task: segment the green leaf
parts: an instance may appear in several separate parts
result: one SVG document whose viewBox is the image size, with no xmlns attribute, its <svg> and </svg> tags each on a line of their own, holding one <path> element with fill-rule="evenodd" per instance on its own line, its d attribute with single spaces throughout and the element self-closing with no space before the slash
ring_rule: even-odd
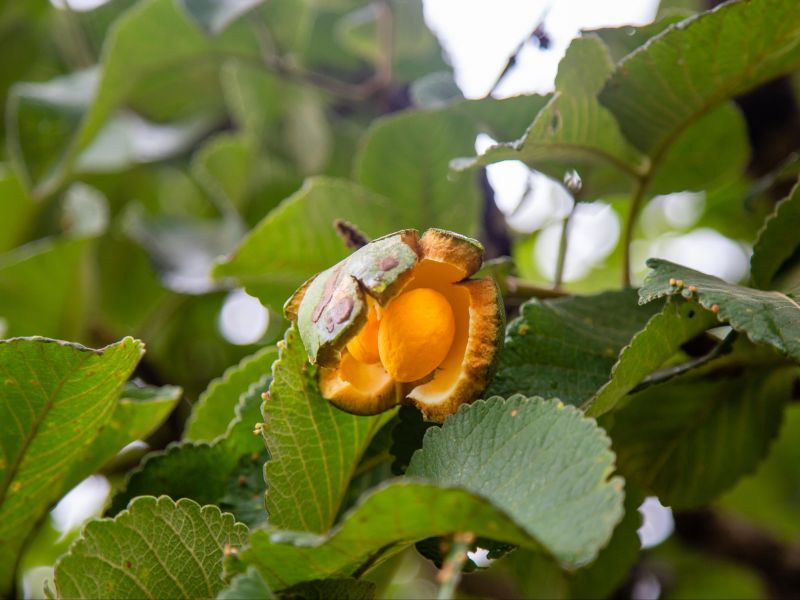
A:
<svg viewBox="0 0 800 600">
<path fill-rule="evenodd" d="M 583 35 L 589 34 L 599 37 L 606 45 L 614 63 L 618 63 L 626 56 L 643 45 L 653 37 L 662 32 L 670 26 L 683 20 L 693 13 L 687 10 L 678 10 L 662 17 L 651 23 L 641 26 L 626 25 L 619 27 L 602 28 L 582 31 Z"/>
<path fill-rule="evenodd" d="M 649 302 L 657 298 L 679 294 L 688 298 L 694 295 L 703 307 L 717 313 L 720 322 L 727 322 L 735 330 L 746 334 L 753 343 L 767 344 L 796 360 L 800 360 L 800 304 L 790 296 L 774 291 L 762 291 L 727 283 L 720 279 L 659 259 L 649 259 L 646 264 L 653 270 L 647 277 L 640 290 L 640 302 Z M 670 281 L 681 281 L 682 285 L 671 285 Z M 696 288 L 696 292 L 690 291 L 689 287 Z"/>
<path fill-rule="evenodd" d="M 86 477 L 97 471 L 115 457 L 122 448 L 134 441 L 144 439 L 161 425 L 174 408 L 181 396 L 182 389 L 174 386 L 152 387 L 140 387 L 133 384 L 126 384 L 116 404 L 110 420 L 102 429 L 83 455 L 70 465 L 63 490 L 67 491 Z"/>
<path fill-rule="evenodd" d="M 216 277 L 232 278 L 244 285 L 248 293 L 255 296 L 276 312 L 281 313 L 284 301 L 310 276 L 324 270 L 348 256 L 349 252 L 334 230 L 334 219 L 341 218 L 355 224 L 368 236 L 374 238 L 396 231 L 400 227 L 422 227 L 422 198 L 409 203 L 393 203 L 355 184 L 342 180 L 316 177 L 306 181 L 302 188 L 265 217 L 244 239 L 230 257 L 215 268 L 214 273 Z"/>
<path fill-rule="evenodd" d="M 253 185 L 254 174 L 259 162 L 254 141 L 249 137 L 236 134 L 222 133 L 211 139 L 193 156 L 192 171 L 197 180 L 220 205 L 240 208 L 244 206 Z"/>
<path fill-rule="evenodd" d="M 523 135 L 530 125 L 533 118 L 551 99 L 553 95 L 522 95 L 500 99 L 492 97 L 465 100 L 452 103 L 448 106 L 447 111 L 467 117 L 476 127 L 478 131 L 489 134 L 493 138 L 500 141 L 513 140 L 517 139 Z"/>
<path fill-rule="evenodd" d="M 374 562 L 405 547 L 414 541 L 460 531 L 472 531 L 477 535 L 539 549 L 538 544 L 518 525 L 487 501 L 461 489 L 446 489 L 428 483 L 400 480 L 376 487 L 361 499 L 357 507 L 346 515 L 340 526 L 325 535 L 257 529 L 251 534 L 250 545 L 240 553 L 241 563 L 255 565 L 272 589 L 282 589 L 307 580 L 343 576 L 359 572 Z"/>
<path fill-rule="evenodd" d="M 652 163 L 647 190 L 652 195 L 692 190 L 705 190 L 712 189 L 743 175 L 749 158 L 750 152 L 746 122 L 741 112 L 733 102 L 723 104 L 696 120 L 676 137 L 658 160 Z"/>
<path fill-rule="evenodd" d="M 236 522 L 231 514 L 223 513 L 215 506 L 202 507 L 193 501 L 184 499 L 176 503 L 169 498 L 142 497 L 135 500 L 128 509 L 113 519 L 104 519 L 90 522 L 68 552 L 55 566 L 55 584 L 59 597 L 104 598 L 213 598 L 224 586 L 222 572 L 224 547 L 241 547 L 247 540 L 247 526 Z"/>
<path fill-rule="evenodd" d="M 231 421 L 226 434 L 212 443 L 181 442 L 171 444 L 164 450 L 148 454 L 139 467 L 130 473 L 123 488 L 112 499 L 109 515 L 114 515 L 125 509 L 130 501 L 141 495 L 167 495 L 174 499 L 189 498 L 201 504 L 216 504 L 235 515 L 238 520 L 253 525 L 261 524 L 266 516 L 263 505 L 264 482 L 261 468 L 265 459 L 263 442 L 253 431 L 260 419 L 261 395 L 268 387 L 269 375 L 264 375 L 242 395 L 236 409 L 236 418 Z"/>
<path fill-rule="evenodd" d="M 279 358 L 273 367 L 273 381 L 262 409 L 265 421 L 264 437 L 270 456 L 265 467 L 265 475 L 268 483 L 266 502 L 270 525 L 284 529 L 322 533 L 332 527 L 358 463 L 372 438 L 393 413 L 389 412 L 373 417 L 355 416 L 338 409 L 320 395 L 316 378 L 316 367 L 310 365 L 296 328 L 292 326 L 287 332 Z"/>
<path fill-rule="evenodd" d="M 755 286 L 764 289 L 768 288 L 781 268 L 800 246 L 800 241 L 797 237 L 797 233 L 800 229 L 800 184 L 796 184 L 789 195 L 776 206 L 774 211 L 766 221 L 753 248 L 753 254 L 751 258 L 751 276 Z"/>
<path fill-rule="evenodd" d="M 188 13 L 204 31 L 214 35 L 218 34 L 234 21 L 263 2 L 263 0 L 181 0 L 181 4 Z"/>
<path fill-rule="evenodd" d="M 626 484 L 625 515 L 615 529 L 611 539 L 592 563 L 574 571 L 565 571 L 551 558 L 526 549 L 518 549 L 509 555 L 503 562 L 525 598 L 572 598 L 584 600 L 609 598 L 628 575 L 631 568 L 639 557 L 640 543 L 638 532 L 642 519 L 641 513 L 637 510 L 643 499 L 642 494 Z"/>
<path fill-rule="evenodd" d="M 658 157 L 685 128 L 719 104 L 800 66 L 800 14 L 794 0 L 767 0 L 763 2 L 733 2 L 683 22 L 681 26 L 668 29 L 621 63 L 600 94 L 600 100 L 616 117 L 626 137 L 652 157 Z"/>
<path fill-rule="evenodd" d="M 19 552 L 27 536 L 51 504 L 57 500 L 72 462 L 80 458 L 112 415 L 120 388 L 143 355 L 142 343 L 129 337 L 101 350 L 93 350 L 74 344 L 41 338 L 17 338 L 0 342 L 0 594 L 7 595 L 11 587 Z"/>
<path fill-rule="evenodd" d="M 178 120 L 219 111 L 221 100 L 219 88 L 217 58 L 228 56 L 257 57 L 257 46 L 251 31 L 243 24 L 230 27 L 220 37 L 208 38 L 195 26 L 173 0 L 148 0 L 134 6 L 119 19 L 106 38 L 102 64 L 94 86 L 89 73 L 84 83 L 69 82 L 66 99 L 53 102 L 50 96 L 27 84 L 16 86 L 12 92 L 10 115 L 10 151 L 17 165 L 40 196 L 52 192 L 72 169 L 78 157 L 88 146 L 120 105 L 128 102 L 154 120 Z"/>
<path fill-rule="evenodd" d="M 472 164 L 484 165 L 510 159 L 517 159 L 560 180 L 568 169 L 577 167 L 586 184 L 594 177 L 602 180 L 610 177 L 599 173 L 589 174 L 593 170 L 618 171 L 633 177 L 638 176 L 646 166 L 641 155 L 622 135 L 614 118 L 595 98 L 613 68 L 613 63 L 606 47 L 598 37 L 588 36 L 573 40 L 560 64 L 556 82 L 556 93 L 544 108 L 536 114 L 532 124 L 524 137 L 514 143 L 497 145 L 489 149 Z M 629 191 L 631 179 L 612 176 L 612 188 L 618 191 Z M 599 190 L 589 190 L 590 197 L 596 194 Z M 459 166 L 473 166 L 466 163 Z"/>
<path fill-rule="evenodd" d="M 740 477 L 753 471 L 779 429 L 784 405 L 790 399 L 794 369 L 776 369 L 751 365 L 733 374 L 725 373 L 723 364 L 721 376 L 704 378 L 692 373 L 637 393 L 625 408 L 616 413 L 610 431 L 620 473 L 646 490 L 658 496 L 664 504 L 679 508 L 698 506 L 704 504 L 735 483 Z"/>
<path fill-rule="evenodd" d="M 796 468 L 800 461 L 800 445 L 796 443 L 800 436 L 800 405 L 791 402 L 786 408 L 783 426 L 780 435 L 771 448 L 767 457 L 756 473 L 749 477 L 743 478 L 731 491 L 720 498 L 717 504 L 726 513 L 734 513 L 736 517 L 748 521 L 769 532 L 778 539 L 791 544 L 800 534 L 800 506 L 797 502 L 797 492 L 800 488 L 800 471 Z"/>
<path fill-rule="evenodd" d="M 0 253 L 13 248 L 20 244 L 25 238 L 35 213 L 36 207 L 19 180 L 13 172 L 4 165 L 0 163 L 0 213 L 3 217 L 3 225 L 0 229 Z"/>
<path fill-rule="evenodd" d="M 557 402 L 532 399 L 517 395 L 506 400 L 498 397 L 464 406 L 440 428 L 431 428 L 426 433 L 422 449 L 413 456 L 406 475 L 432 481 L 443 487 L 460 487 L 486 499 L 510 516 L 560 562 L 576 566 L 590 562 L 608 541 L 615 526 L 622 517 L 622 479 L 608 478 L 613 469 L 614 456 L 609 450 L 610 442 L 601 429 L 575 409 Z"/>
<path fill-rule="evenodd" d="M 555 402 L 517 396 L 507 400 L 497 398 L 464 407 L 440 429 L 431 429 L 423 448 L 413 461 L 415 476 L 435 479 L 430 482 L 401 478 L 379 486 L 368 492 L 334 529 L 324 535 L 277 530 L 273 527 L 252 532 L 251 545 L 240 554 L 241 562 L 231 567 L 243 569 L 246 564 L 255 565 L 272 589 L 283 589 L 306 580 L 359 574 L 415 541 L 462 531 L 472 531 L 476 536 L 550 553 L 569 566 L 592 559 L 622 515 L 622 482 L 617 478 L 607 479 L 614 465 L 607 438 L 594 421 L 582 417 L 578 411 Z M 480 482 L 495 472 L 508 472 L 500 487 Z M 447 481 L 480 490 L 471 492 L 460 487 L 447 487 Z M 474 476 L 464 465 L 482 465 Z M 505 506 L 508 512 L 493 504 L 492 500 Z"/>
<path fill-rule="evenodd" d="M 622 349 L 618 360 L 612 368 L 610 380 L 592 397 L 586 413 L 593 416 L 598 416 L 613 409 L 621 399 L 637 386 L 645 377 L 663 365 L 680 350 L 680 346 L 716 324 L 716 319 L 714 314 L 699 307 L 696 303 L 677 300 L 673 300 L 665 305 L 663 310 L 651 318 L 642 330 L 633 337 L 629 345 Z"/>
<path fill-rule="evenodd" d="M 280 597 L 287 600 L 326 600 L 332 598 L 347 600 L 372 600 L 375 596 L 376 587 L 374 583 L 353 578 L 342 578 L 340 579 L 328 579 L 314 580 L 296 585 L 281 592 Z"/>
<path fill-rule="evenodd" d="M 599 553 L 597 559 L 588 566 L 568 574 L 571 593 L 571 597 L 583 599 L 595 598 L 599 599 L 611 597 L 612 593 L 623 583 L 639 557 L 641 546 L 638 530 L 642 523 L 642 516 L 638 509 L 644 499 L 642 493 L 626 484 L 625 515 L 615 529 L 609 542 Z"/>
<path fill-rule="evenodd" d="M 244 358 L 239 364 L 227 369 L 223 375 L 210 383 L 208 387 L 198 399 L 186 424 L 183 439 L 189 441 L 210 441 L 226 433 L 242 394 L 246 393 L 252 384 L 271 372 L 272 365 L 278 354 L 276 347 L 270 346 L 262 349 L 250 356 Z"/>
<path fill-rule="evenodd" d="M 475 130 L 466 118 L 443 109 L 439 111 L 412 111 L 380 119 L 364 134 L 359 151 L 355 158 L 354 178 L 360 183 L 390 199 L 397 205 L 405 208 L 405 212 L 414 214 L 413 220 L 406 215 L 401 221 L 396 219 L 394 229 L 439 227 L 472 236 L 477 233 L 481 197 L 475 173 L 453 174 L 449 167 L 451 160 L 474 152 Z"/>
<path fill-rule="evenodd" d="M 521 316 L 508 325 L 505 346 L 501 353 L 498 371 L 485 395 L 508 395 L 520 392 L 526 394 L 556 397 L 568 404 L 579 406 L 589 400 L 608 380 L 620 352 L 661 307 L 657 306 L 636 307 L 634 289 L 616 292 L 608 292 L 592 296 L 578 296 L 546 301 L 534 299 L 521 306 Z"/>
<path fill-rule="evenodd" d="M 261 576 L 257 569 L 253 567 L 248 567 L 247 571 L 232 578 L 228 586 L 218 593 L 217 600 L 274 600 L 276 597 Z"/>
<path fill-rule="evenodd" d="M 83 267 L 91 242 L 90 238 L 66 238 L 58 240 L 45 239 L 26 245 L 0 256 L 0 315 L 8 324 L 7 336 L 39 335 L 82 340 L 85 317 L 85 292 L 83 278 Z"/>
</svg>

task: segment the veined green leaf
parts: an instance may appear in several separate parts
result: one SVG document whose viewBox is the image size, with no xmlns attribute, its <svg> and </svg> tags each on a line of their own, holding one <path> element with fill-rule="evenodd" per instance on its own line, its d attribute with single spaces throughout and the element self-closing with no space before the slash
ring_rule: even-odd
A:
<svg viewBox="0 0 800 600">
<path fill-rule="evenodd" d="M 747 334 L 751 341 L 758 344 L 767 344 L 796 360 L 800 360 L 800 303 L 790 296 L 776 291 L 763 291 L 727 283 L 720 279 L 659 259 L 649 259 L 646 264 L 653 269 L 640 289 L 640 302 L 645 303 L 661 297 L 679 294 L 689 298 L 694 296 L 703 307 L 716 313 L 719 321 L 730 324 L 733 329 Z"/>
<path fill-rule="evenodd" d="M 100 350 L 93 350 L 74 344 L 41 338 L 17 338 L 0 341 L 0 594 L 7 595 L 12 583 L 19 552 L 28 534 L 50 505 L 59 498 L 72 462 L 79 459 L 112 416 L 120 388 L 142 356 L 143 348 L 139 341 L 129 338 Z"/>
<path fill-rule="evenodd" d="M 641 331 L 634 336 L 629 345 L 622 349 L 618 360 L 612 368 L 610 380 L 597 392 L 588 405 L 587 414 L 597 416 L 613 409 L 617 403 L 648 375 L 660 367 L 679 350 L 680 346 L 706 330 L 716 325 L 717 321 L 713 313 L 702 308 L 695 303 L 674 300 L 665 305 L 663 311 L 653 316 Z"/>
<path fill-rule="evenodd" d="M 636 307 L 636 293 L 633 289 L 616 292 L 608 292 L 592 296 L 578 296 L 545 301 L 536 299 L 526 302 L 521 308 L 521 316 L 508 324 L 505 346 L 501 353 L 498 371 L 485 395 L 509 395 L 517 392 L 558 398 L 568 404 L 579 406 L 590 399 L 608 380 L 620 352 L 661 307 L 657 306 Z"/>
<path fill-rule="evenodd" d="M 433 226 L 448 229 L 467 235 L 476 235 L 481 197 L 475 173 L 452 173 L 449 167 L 451 160 L 474 152 L 475 128 L 467 118 L 445 109 L 437 111 L 410 111 L 381 119 L 369 128 L 362 139 L 359 151 L 355 158 L 354 178 L 360 183 L 389 199 L 404 210 L 404 220 L 395 221 L 394 229 L 414 227 L 423 230 Z"/>
<path fill-rule="evenodd" d="M 794 0 L 767 0 L 760 2 L 732 2 L 671 27 L 622 61 L 600 95 L 600 101 L 609 108 L 619 122 L 623 132 L 637 147 L 652 157 L 658 157 L 684 129 L 711 109 L 721 103 L 800 66 L 800 13 Z"/>
<path fill-rule="evenodd" d="M 183 439 L 189 441 L 210 441 L 226 433 L 242 394 L 246 393 L 249 387 L 265 375 L 270 374 L 273 362 L 277 359 L 278 353 L 276 347 L 270 346 L 262 349 L 250 356 L 244 358 L 238 365 L 231 367 L 219 378 L 212 381 L 194 406 L 185 428 Z"/>
<path fill-rule="evenodd" d="M 440 428 L 431 428 L 426 432 L 422 449 L 413 456 L 406 475 L 432 481 L 444 487 L 459 486 L 489 500 L 520 524 L 552 555 L 565 564 L 578 566 L 590 562 L 608 541 L 614 528 L 622 517 L 623 480 L 608 477 L 613 470 L 614 455 L 609 450 L 610 442 L 601 429 L 579 411 L 558 402 L 527 398 L 518 395 L 507 399 L 495 397 L 464 406 Z"/>
<path fill-rule="evenodd" d="M 279 358 L 273 367 L 273 381 L 262 409 L 265 421 L 264 437 L 270 456 L 265 467 L 265 475 L 268 483 L 266 501 L 270 524 L 278 528 L 323 533 L 332 527 L 356 467 L 373 436 L 393 413 L 370 417 L 352 415 L 337 408 L 320 395 L 316 378 L 316 367 L 310 365 L 296 328 L 292 326 L 287 332 Z"/>
<path fill-rule="evenodd" d="M 167 495 L 174 499 L 189 498 L 201 504 L 215 504 L 235 515 L 238 520 L 254 526 L 263 522 L 266 516 L 263 503 L 264 485 L 262 468 L 266 455 L 261 439 L 253 430 L 260 420 L 261 396 L 268 387 L 269 375 L 264 375 L 253 383 L 241 397 L 236 407 L 235 418 L 231 420 L 226 433 L 212 443 L 187 441 L 171 444 L 163 451 L 154 452 L 146 456 L 139 467 L 129 474 L 124 488 L 113 497 L 109 511 L 110 516 L 119 513 L 136 497 L 146 495 Z"/>
<path fill-rule="evenodd" d="M 790 398 L 795 369 L 787 368 L 778 369 L 748 365 L 737 374 L 704 378 L 696 371 L 636 394 L 625 408 L 616 412 L 610 432 L 620 473 L 646 490 L 658 496 L 664 504 L 676 507 L 692 507 L 704 504 L 731 486 L 741 477 L 754 471 L 780 427 L 784 405 Z"/>
<path fill-rule="evenodd" d="M 214 276 L 236 279 L 251 293 L 276 312 L 281 313 L 284 301 L 309 277 L 328 268 L 346 257 L 350 253 L 336 233 L 333 223 L 338 217 L 354 223 L 367 235 L 374 238 L 396 231 L 400 227 L 421 227 L 422 198 L 406 204 L 395 203 L 351 182 L 327 178 L 316 177 L 306 181 L 302 188 L 265 217 L 244 239 L 230 257 L 215 267 Z"/>
<path fill-rule="evenodd" d="M 800 246 L 800 239 L 797 234 L 800 230 L 800 183 L 793 188 L 788 196 L 777 205 L 773 213 L 766 221 L 753 248 L 753 254 L 751 258 L 751 274 L 754 285 L 763 289 L 768 288 L 781 268 Z"/>
<path fill-rule="evenodd" d="M 112 519 L 95 520 L 89 523 L 67 553 L 56 565 L 55 584 L 59 597 L 88 598 L 213 598 L 223 588 L 222 569 L 225 548 L 238 548 L 246 542 L 248 531 L 246 525 L 236 522 L 231 514 L 223 513 L 215 506 L 202 506 L 186 498 L 176 502 L 166 497 L 157 498 L 146 496 L 135 499 L 129 508 Z"/>
<path fill-rule="evenodd" d="M 555 94 L 545 107 L 539 111 L 525 135 L 519 141 L 509 144 L 500 144 L 489 149 L 473 163 L 483 165 L 505 160 L 517 159 L 560 180 L 569 169 L 577 168 L 588 186 L 592 179 L 616 181 L 612 186 L 616 191 L 627 192 L 631 185 L 631 177 L 637 177 L 648 166 L 645 158 L 624 138 L 614 118 L 609 111 L 598 102 L 596 95 L 613 69 L 613 63 L 604 43 L 596 35 L 574 39 L 559 66 Z M 592 171 L 618 172 L 615 179 Z M 602 191 L 589 189 L 590 198 Z M 473 166 L 467 162 L 458 166 Z"/>
<path fill-rule="evenodd" d="M 251 537 L 251 545 L 240 553 L 241 563 L 231 565 L 238 569 L 254 564 L 272 589 L 283 589 L 307 580 L 358 574 L 417 540 L 464 531 L 486 538 L 549 553 L 571 567 L 591 560 L 608 538 L 622 515 L 622 480 L 608 477 L 613 469 L 613 455 L 609 450 L 609 440 L 592 420 L 584 418 L 579 411 L 556 402 L 516 396 L 507 400 L 496 398 L 462 407 L 443 427 L 430 430 L 422 450 L 413 459 L 411 469 L 416 479 L 402 478 L 381 485 L 368 492 L 334 529 L 323 535 L 267 529 L 256 530 Z"/>
<path fill-rule="evenodd" d="M 112 414 L 111 418 L 88 448 L 82 457 L 71 464 L 63 490 L 68 490 L 114 458 L 121 449 L 131 442 L 145 438 L 163 422 L 173 410 L 181 396 L 182 389 L 174 386 L 152 387 L 140 387 L 133 384 L 125 384 Z"/>
</svg>

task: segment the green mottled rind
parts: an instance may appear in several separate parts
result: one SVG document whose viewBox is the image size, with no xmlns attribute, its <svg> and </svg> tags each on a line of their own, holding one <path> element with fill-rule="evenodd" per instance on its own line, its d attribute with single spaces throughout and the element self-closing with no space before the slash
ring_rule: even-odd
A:
<svg viewBox="0 0 800 600">
<path fill-rule="evenodd" d="M 403 233 L 398 233 L 375 241 L 363 247 L 341 262 L 318 275 L 306 290 L 298 312 L 298 328 L 309 358 L 314 363 L 318 362 L 324 366 L 331 366 L 338 361 L 340 350 L 358 331 L 366 323 L 367 317 L 365 291 L 381 302 L 392 295 L 398 285 L 402 284 L 418 261 L 416 251 L 405 242 Z M 336 308 L 348 299 L 352 302 L 352 308 L 344 319 L 336 319 Z M 393 257 L 397 264 L 386 270 L 381 269 L 381 262 Z M 315 321 L 314 317 L 319 305 L 327 299 L 326 290 L 330 292 L 330 297 Z"/>
<path fill-rule="evenodd" d="M 233 515 L 221 512 L 217 506 L 201 506 L 192 500 L 184 499 L 175 502 L 168 497 L 142 496 L 133 501 L 128 508 L 113 519 L 91 521 L 55 567 L 55 583 L 59 598 L 212 598 L 223 589 L 223 560 L 225 547 L 240 548 L 247 540 L 248 530 L 245 525 L 235 522 Z"/>
<path fill-rule="evenodd" d="M 641 304 L 661 297 L 679 294 L 688 298 L 694 296 L 702 306 L 717 313 L 718 321 L 727 323 L 737 331 L 745 333 L 753 343 L 770 345 L 796 360 L 800 360 L 800 304 L 790 296 L 776 291 L 763 291 L 727 283 L 716 277 L 705 274 L 659 259 L 649 259 L 646 264 L 653 270 L 647 277 L 639 292 Z M 681 281 L 682 285 L 671 285 L 670 280 Z M 697 288 L 694 293 L 689 290 L 689 285 Z"/>
</svg>

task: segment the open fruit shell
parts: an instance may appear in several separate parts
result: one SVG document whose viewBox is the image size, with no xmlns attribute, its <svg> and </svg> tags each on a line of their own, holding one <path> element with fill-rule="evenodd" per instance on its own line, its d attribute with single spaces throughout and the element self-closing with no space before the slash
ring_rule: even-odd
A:
<svg viewBox="0 0 800 600">
<path fill-rule="evenodd" d="M 505 317 L 500 291 L 492 278 L 468 280 L 482 265 L 483 246 L 470 238 L 439 229 L 428 229 L 421 238 L 415 230 L 405 230 L 378 239 L 359 249 L 346 259 L 303 284 L 283 308 L 288 319 L 296 320 L 310 361 L 321 365 L 319 383 L 323 395 L 341 409 L 357 414 L 377 414 L 399 403 L 415 404 L 428 420 L 441 421 L 462 403 L 472 401 L 482 393 L 492 376 L 504 335 Z M 436 370 L 422 380 L 408 383 L 396 383 L 379 363 L 368 365 L 356 361 L 345 348 L 366 324 L 368 311 L 367 294 L 383 307 L 401 293 L 420 287 L 431 287 L 443 294 L 451 304 L 456 320 L 456 335 L 448 355 Z"/>
</svg>

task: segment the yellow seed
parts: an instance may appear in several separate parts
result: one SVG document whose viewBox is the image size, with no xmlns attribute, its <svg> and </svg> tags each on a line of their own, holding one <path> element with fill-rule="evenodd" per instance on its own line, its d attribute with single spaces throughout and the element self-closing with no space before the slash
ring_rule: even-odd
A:
<svg viewBox="0 0 800 600">
<path fill-rule="evenodd" d="M 447 300 L 441 293 L 429 288 L 419 288 L 402 294 L 393 300 L 385 310 L 381 318 L 378 337 L 378 347 L 381 362 L 388 373 L 398 382 L 410 382 L 423 378 L 439 366 L 447 355 L 453 341 L 455 332 L 455 322 L 452 308 Z"/>
<path fill-rule="evenodd" d="M 347 349 L 352 356 L 359 362 L 367 364 L 372 364 L 377 363 L 380 359 L 378 349 L 378 343 L 379 315 L 375 305 L 370 299 L 369 304 L 368 321 L 355 337 L 347 345 Z"/>
</svg>

